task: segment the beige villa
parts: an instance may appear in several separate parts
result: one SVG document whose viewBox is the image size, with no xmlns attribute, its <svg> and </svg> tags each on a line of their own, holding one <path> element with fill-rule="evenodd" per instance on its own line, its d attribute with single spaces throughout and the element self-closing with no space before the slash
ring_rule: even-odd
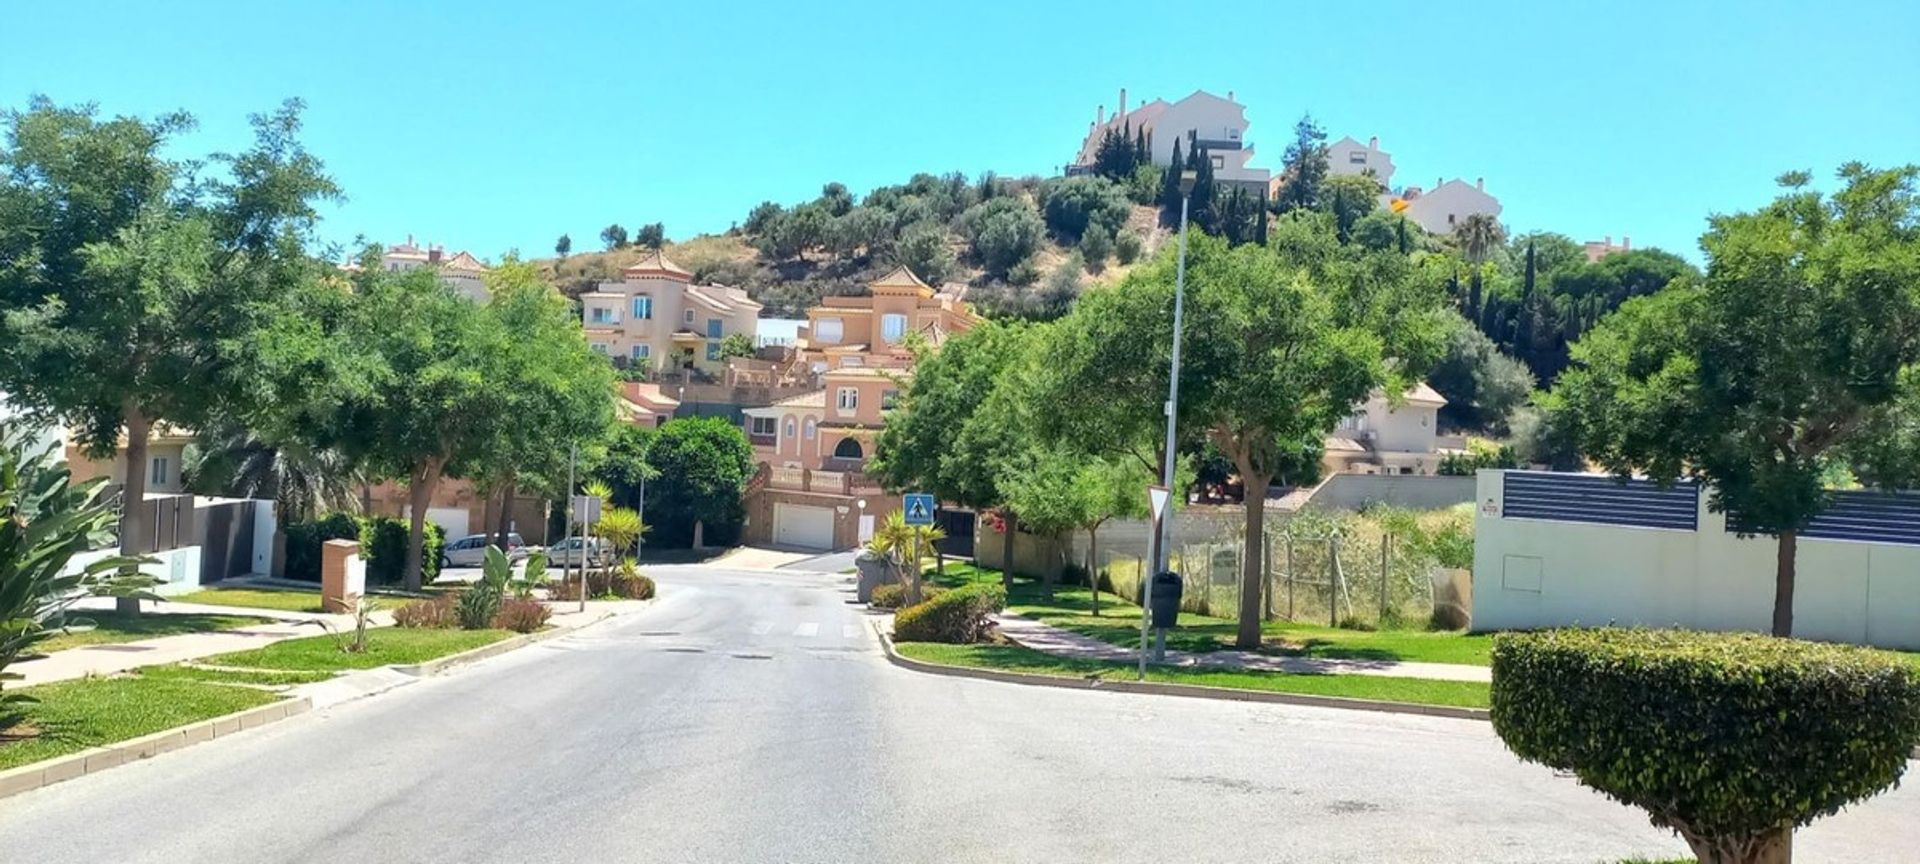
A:
<svg viewBox="0 0 1920 864">
<path fill-rule="evenodd" d="M 601 283 L 596 290 L 581 295 L 585 333 L 593 350 L 614 358 L 617 363 L 658 371 L 691 371 L 717 377 L 727 366 L 721 355 L 721 341 L 734 333 L 754 338 L 762 305 L 751 300 L 743 289 L 713 285 L 694 285 L 691 273 L 656 251 L 622 271 L 622 281 Z"/>
<path fill-rule="evenodd" d="M 1461 451 L 1462 442 L 1438 432 L 1438 410 L 1446 404 L 1446 399 L 1424 382 L 1407 391 L 1398 405 L 1393 404 L 1382 391 L 1376 391 L 1325 440 L 1324 467 L 1328 473 L 1404 474 L 1436 475 L 1443 457 Z"/>
<path fill-rule="evenodd" d="M 937 345 L 949 335 L 970 329 L 980 320 L 964 303 L 964 285 L 936 291 L 906 267 L 899 267 L 870 284 L 867 296 L 823 297 L 821 304 L 808 310 L 808 323 L 797 330 L 795 350 L 819 372 L 848 367 L 902 364 L 910 361 L 909 336 Z"/>
</svg>

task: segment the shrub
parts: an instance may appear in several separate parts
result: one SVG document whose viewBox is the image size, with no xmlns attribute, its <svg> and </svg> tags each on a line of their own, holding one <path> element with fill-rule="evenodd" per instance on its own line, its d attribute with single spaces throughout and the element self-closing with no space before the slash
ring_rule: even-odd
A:
<svg viewBox="0 0 1920 864">
<path fill-rule="evenodd" d="M 1131 264 L 1138 260 L 1143 251 L 1143 242 L 1139 234 L 1129 230 L 1123 230 L 1116 235 L 1114 245 L 1114 251 L 1116 258 L 1120 264 L 1125 265 Z"/>
<path fill-rule="evenodd" d="M 465 629 L 484 629 L 490 626 L 501 608 L 502 598 L 500 592 L 486 586 L 477 584 L 459 593 L 455 605 L 456 615 L 460 628 Z"/>
<path fill-rule="evenodd" d="M 637 571 L 633 561 L 629 559 L 623 562 L 609 584 L 610 593 L 625 599 L 650 599 L 655 595 L 656 587 L 653 579 Z"/>
<path fill-rule="evenodd" d="M 962 231 L 970 240 L 970 251 L 977 262 L 990 273 L 1004 275 L 1014 266 L 1032 256 L 1039 247 L 1046 228 L 1024 201 L 1014 198 L 996 198 L 967 210 L 960 218 Z"/>
<path fill-rule="evenodd" d="M 904 603 L 906 596 L 906 586 L 898 583 L 887 583 L 875 587 L 871 593 L 869 604 L 871 608 L 890 609 L 897 609 Z"/>
<path fill-rule="evenodd" d="M 451 629 L 458 623 L 453 596 L 443 595 L 438 597 L 411 601 L 394 610 L 394 622 L 398 627 L 432 629 Z"/>
<path fill-rule="evenodd" d="M 976 584 L 945 592 L 899 611 L 895 620 L 895 638 L 900 641 L 934 642 L 965 644 L 984 641 L 991 626 L 990 616 L 1004 608 L 1007 595 L 1000 585 Z"/>
<path fill-rule="evenodd" d="M 408 521 L 390 517 L 375 517 L 364 520 L 357 538 L 362 543 L 367 579 L 374 584 L 391 585 L 402 581 L 410 526 Z M 439 576 L 441 555 L 445 540 L 444 530 L 436 523 L 426 522 L 423 529 L 422 584 L 429 584 Z"/>
<path fill-rule="evenodd" d="M 1647 809 L 1653 824 L 1675 830 L 1704 862 L 1788 861 L 1792 830 L 1896 784 L 1920 735 L 1920 674 L 1896 658 L 1866 649 L 1744 634 L 1606 628 L 1505 634 L 1496 639 L 1492 655 L 1491 718 L 1496 732 L 1519 757 L 1565 771 L 1617 801 Z"/>
<path fill-rule="evenodd" d="M 1046 227 L 1064 242 L 1076 242 L 1091 227 L 1101 228 L 1110 234 L 1123 226 L 1132 212 L 1125 189 L 1112 181 L 1098 176 L 1085 175 L 1047 181 L 1041 188 L 1041 203 Z"/>
<path fill-rule="evenodd" d="M 313 521 L 288 523 L 285 527 L 285 553 L 284 574 L 285 578 L 318 583 L 321 579 L 322 547 L 326 541 L 337 539 L 360 540 L 362 528 L 360 519 L 347 512 L 335 512 Z"/>
<path fill-rule="evenodd" d="M 1022 287 L 1030 286 L 1041 278 L 1041 271 L 1036 259 L 1031 256 L 1009 268 L 1006 279 L 1009 284 Z"/>
<path fill-rule="evenodd" d="M 1088 271 L 1097 273 L 1104 269 L 1107 259 L 1111 256 L 1115 245 L 1113 235 L 1103 228 L 1096 227 L 1089 230 L 1083 234 L 1078 247 Z"/>
<path fill-rule="evenodd" d="M 510 599 L 501 603 L 492 623 L 494 627 L 521 633 L 531 633 L 545 626 L 552 613 L 551 609 L 539 601 L 528 599 Z"/>
</svg>

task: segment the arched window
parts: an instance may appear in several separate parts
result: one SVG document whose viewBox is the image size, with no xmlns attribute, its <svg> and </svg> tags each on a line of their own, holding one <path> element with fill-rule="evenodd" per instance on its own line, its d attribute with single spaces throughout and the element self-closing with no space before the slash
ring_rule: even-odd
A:
<svg viewBox="0 0 1920 864">
<path fill-rule="evenodd" d="M 843 459 L 863 459 L 863 450 L 858 440 L 848 437 L 840 440 L 834 449 L 833 457 Z"/>
<path fill-rule="evenodd" d="M 809 440 L 815 438 L 816 426 L 816 422 L 815 418 L 810 417 L 806 419 L 804 428 L 805 438 Z"/>
<path fill-rule="evenodd" d="M 784 426 L 785 430 L 785 436 L 789 439 L 793 439 L 797 434 L 797 425 L 794 417 L 788 416 L 785 420 Z"/>
</svg>

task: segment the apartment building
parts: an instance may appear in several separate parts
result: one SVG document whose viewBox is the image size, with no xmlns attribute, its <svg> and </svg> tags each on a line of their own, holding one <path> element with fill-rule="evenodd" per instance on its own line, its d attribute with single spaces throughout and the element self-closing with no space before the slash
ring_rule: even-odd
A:
<svg viewBox="0 0 1920 864">
<path fill-rule="evenodd" d="M 691 273 L 656 251 L 623 270 L 621 281 L 600 283 L 595 291 L 582 294 L 583 326 L 592 349 L 614 358 L 616 364 L 694 377 L 718 378 L 727 366 L 720 349 L 725 337 L 739 333 L 754 339 L 762 305 L 751 300 L 743 289 L 713 285 L 694 285 Z"/>
</svg>

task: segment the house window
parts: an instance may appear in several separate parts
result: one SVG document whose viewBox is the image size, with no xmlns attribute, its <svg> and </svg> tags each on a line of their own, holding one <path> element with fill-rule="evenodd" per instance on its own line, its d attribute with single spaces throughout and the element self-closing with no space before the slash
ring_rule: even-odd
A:
<svg viewBox="0 0 1920 864">
<path fill-rule="evenodd" d="M 749 433 L 756 436 L 774 436 L 776 432 L 776 421 L 774 417 L 749 417 Z"/>
<path fill-rule="evenodd" d="M 815 438 L 817 424 L 816 419 L 812 417 L 808 417 L 805 422 L 804 431 L 804 437 L 809 440 Z"/>
<path fill-rule="evenodd" d="M 904 336 L 906 329 L 907 317 L 901 314 L 887 314 L 882 316 L 882 338 L 887 342 L 891 343 L 900 341 Z"/>
<path fill-rule="evenodd" d="M 858 440 L 849 437 L 842 439 L 837 443 L 833 453 L 834 458 L 840 459 L 857 460 L 863 458 L 863 449 Z"/>
<path fill-rule="evenodd" d="M 1367 160 L 1367 152 L 1355 150 L 1349 153 L 1349 160 L 1350 164 L 1366 164 Z"/>
<path fill-rule="evenodd" d="M 718 339 L 722 337 L 722 319 L 714 318 L 708 318 L 706 324 L 706 334 L 708 338 L 714 339 Z"/>
<path fill-rule="evenodd" d="M 851 368 L 863 366 L 863 358 L 853 355 L 849 355 L 842 358 L 840 362 L 840 368 Z"/>
<path fill-rule="evenodd" d="M 612 310 L 604 307 L 593 307 L 591 310 L 591 321 L 595 323 L 605 324 L 616 323 Z"/>
<path fill-rule="evenodd" d="M 796 422 L 792 417 L 788 417 L 785 422 L 785 437 L 791 439 L 795 437 L 797 432 Z"/>
<path fill-rule="evenodd" d="M 156 457 L 151 460 L 150 485 L 161 486 L 167 485 L 170 471 L 169 459 L 165 457 Z"/>
<path fill-rule="evenodd" d="M 635 295 L 632 299 L 632 314 L 635 320 L 647 320 L 652 318 L 652 298 L 648 295 Z"/>
<path fill-rule="evenodd" d="M 694 323 L 695 317 L 695 311 L 692 309 L 686 309 L 683 314 L 683 324 L 690 326 Z"/>
<path fill-rule="evenodd" d="M 855 410 L 858 405 L 858 389 L 854 387 L 842 387 L 837 389 L 836 402 L 837 406 L 842 412 Z"/>
<path fill-rule="evenodd" d="M 709 361 L 719 361 L 721 352 L 721 345 L 717 342 L 708 342 L 706 345 L 706 359 Z"/>
<path fill-rule="evenodd" d="M 1210 159 L 1212 166 L 1216 171 L 1224 168 L 1224 157 L 1220 155 L 1212 155 Z"/>
<path fill-rule="evenodd" d="M 888 389 L 883 392 L 882 397 L 882 406 L 883 410 L 891 410 L 895 408 L 898 400 L 899 391 L 894 389 Z"/>
<path fill-rule="evenodd" d="M 607 355 L 609 351 L 607 343 L 601 342 L 596 342 L 591 344 L 592 351 L 602 355 Z"/>
<path fill-rule="evenodd" d="M 631 346 L 630 351 L 630 356 L 632 360 L 643 361 L 650 359 L 650 345 L 645 343 L 639 343 Z"/>
<path fill-rule="evenodd" d="M 1454 225 L 1456 219 L 1455 214 L 1449 213 L 1447 216 L 1447 222 L 1449 226 Z"/>
<path fill-rule="evenodd" d="M 839 343 L 843 337 L 843 323 L 840 317 L 818 319 L 814 326 L 815 335 L 818 341 L 828 343 Z"/>
</svg>

